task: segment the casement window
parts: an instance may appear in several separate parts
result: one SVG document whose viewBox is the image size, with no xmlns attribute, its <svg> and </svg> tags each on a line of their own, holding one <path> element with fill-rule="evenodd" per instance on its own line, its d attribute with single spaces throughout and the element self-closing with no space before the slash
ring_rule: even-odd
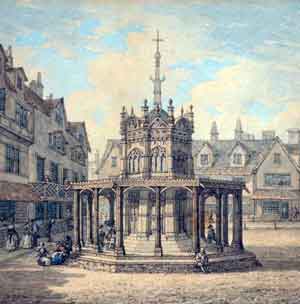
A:
<svg viewBox="0 0 300 304">
<path fill-rule="evenodd" d="M 10 220 L 13 219 L 13 220 L 15 219 L 16 207 L 16 203 L 13 201 L 1 201 L 0 204 L 0 219 L 4 221 Z"/>
<path fill-rule="evenodd" d="M 6 147 L 6 172 L 15 174 L 19 175 L 20 173 L 20 150 L 9 144 L 7 144 Z"/>
<path fill-rule="evenodd" d="M 201 166 L 207 166 L 209 162 L 209 159 L 208 154 L 201 154 L 200 157 L 200 162 Z"/>
<path fill-rule="evenodd" d="M 21 77 L 19 76 L 17 76 L 17 88 L 20 90 L 24 89 L 23 88 L 23 81 Z"/>
<path fill-rule="evenodd" d="M 0 113 L 5 113 L 6 105 L 6 92 L 5 88 L 0 88 Z"/>
<path fill-rule="evenodd" d="M 18 125 L 22 128 L 27 128 L 28 124 L 28 112 L 24 107 L 17 103 L 16 106 L 16 121 Z"/>
<path fill-rule="evenodd" d="M 50 165 L 51 180 L 53 183 L 57 183 L 58 185 L 59 181 L 59 167 L 57 163 L 53 162 L 51 162 Z"/>
<path fill-rule="evenodd" d="M 291 178 L 290 174 L 265 174 L 264 177 L 264 181 L 266 186 L 290 186 L 291 184 Z"/>
<path fill-rule="evenodd" d="M 69 178 L 69 169 L 65 168 L 63 168 L 63 184 L 65 184 L 65 183 Z"/>
<path fill-rule="evenodd" d="M 117 167 L 117 157 L 113 156 L 111 158 L 111 167 L 113 168 Z"/>
<path fill-rule="evenodd" d="M 281 154 L 279 153 L 274 153 L 274 157 L 273 162 L 275 164 L 281 164 Z"/>
<path fill-rule="evenodd" d="M 233 156 L 233 164 L 236 165 L 242 165 L 242 154 L 240 153 L 234 153 Z"/>
<path fill-rule="evenodd" d="M 45 159 L 38 156 L 37 157 L 36 169 L 37 175 L 37 180 L 38 182 L 42 182 L 45 181 Z"/>
</svg>

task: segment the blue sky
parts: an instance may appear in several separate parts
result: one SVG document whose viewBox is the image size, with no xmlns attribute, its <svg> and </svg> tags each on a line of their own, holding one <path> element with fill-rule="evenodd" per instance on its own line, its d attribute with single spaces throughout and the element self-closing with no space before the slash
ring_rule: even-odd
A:
<svg viewBox="0 0 300 304">
<path fill-rule="evenodd" d="M 259 137 L 261 129 L 275 129 L 279 135 L 284 136 L 286 127 L 300 127 L 300 116 L 296 110 L 299 106 L 300 88 L 299 83 L 300 55 L 300 1 L 268 1 L 266 5 L 259 1 L 184 1 L 144 1 L 68 1 L 2 0 L 0 6 L 0 42 L 6 47 L 12 44 L 16 64 L 23 66 L 31 79 L 35 76 L 37 71 L 42 71 L 46 95 L 65 96 L 69 120 L 86 120 L 93 148 L 99 147 L 109 137 L 118 137 L 117 123 L 121 104 L 139 109 L 142 99 L 147 98 L 152 102 L 152 89 L 149 77 L 153 72 L 153 55 L 155 47 L 152 40 L 157 28 L 165 39 L 161 46 L 162 58 L 162 73 L 167 76 L 163 86 L 164 103 L 172 96 L 176 106 L 194 104 L 197 125 L 195 138 L 208 138 L 211 121 L 216 120 L 222 136 L 228 138 L 232 136 L 236 118 L 241 117 L 244 128 Z"/>
</svg>

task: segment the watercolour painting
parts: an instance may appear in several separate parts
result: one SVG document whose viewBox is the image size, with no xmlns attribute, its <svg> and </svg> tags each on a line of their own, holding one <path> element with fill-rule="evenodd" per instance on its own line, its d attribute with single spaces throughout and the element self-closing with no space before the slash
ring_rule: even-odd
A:
<svg viewBox="0 0 300 304">
<path fill-rule="evenodd" d="M 0 303 L 139 304 L 144 303 L 263 304 L 300 303 L 300 25 L 300 2 L 293 0 L 231 0 L 160 0 L 156 1 L 114 0 L 0 0 Z"/>
</svg>

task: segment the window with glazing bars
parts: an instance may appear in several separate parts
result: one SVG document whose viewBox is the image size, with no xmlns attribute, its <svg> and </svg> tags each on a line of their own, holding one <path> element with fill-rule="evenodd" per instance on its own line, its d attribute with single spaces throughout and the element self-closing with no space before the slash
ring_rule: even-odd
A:
<svg viewBox="0 0 300 304">
<path fill-rule="evenodd" d="M 6 93 L 5 88 L 0 88 L 0 113 L 5 113 L 6 103 Z"/>
<path fill-rule="evenodd" d="M 20 153 L 19 149 L 18 149 L 13 146 L 9 144 L 7 144 L 6 147 L 6 172 L 15 174 L 19 175 L 20 173 Z"/>
</svg>

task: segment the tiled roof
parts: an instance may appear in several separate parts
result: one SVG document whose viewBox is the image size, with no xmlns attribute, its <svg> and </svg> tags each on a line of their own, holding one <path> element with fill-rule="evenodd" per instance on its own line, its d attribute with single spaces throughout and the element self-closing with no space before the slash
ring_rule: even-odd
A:
<svg viewBox="0 0 300 304">
<path fill-rule="evenodd" d="M 40 200 L 40 199 L 39 195 L 38 195 L 32 191 L 32 189 L 31 185 L 25 184 L 6 182 L 0 182 L 0 200 L 5 201 L 13 201 L 32 202 L 36 202 Z"/>
</svg>

